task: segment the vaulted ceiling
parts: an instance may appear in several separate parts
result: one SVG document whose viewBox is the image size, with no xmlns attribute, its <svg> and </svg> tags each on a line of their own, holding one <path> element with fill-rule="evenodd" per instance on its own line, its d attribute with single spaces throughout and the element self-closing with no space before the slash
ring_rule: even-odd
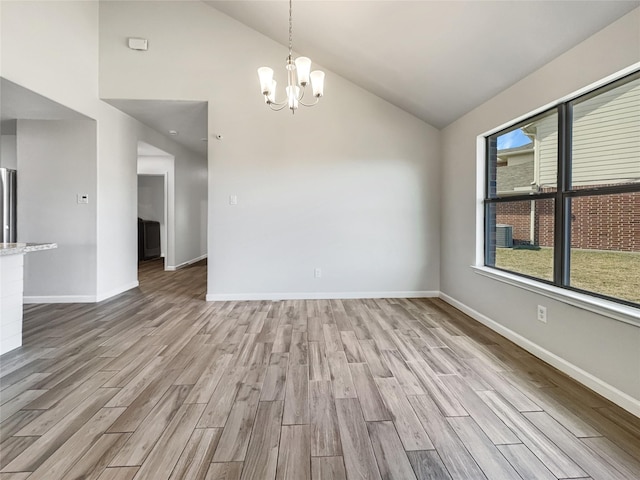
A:
<svg viewBox="0 0 640 480">
<path fill-rule="evenodd" d="M 293 0 L 294 51 L 309 57 L 318 64 L 348 79 L 438 128 L 445 126 L 640 5 L 640 1 L 601 0 L 597 1 L 570 0 L 538 1 L 421 1 L 365 0 L 337 1 Z M 288 4 L 286 0 L 270 1 L 206 0 L 205 3 L 284 45 L 288 44 Z M 328 75 L 324 94 L 331 95 L 331 79 Z M 636 45 L 621 45 L 620 48 L 640 48 Z"/>
</svg>

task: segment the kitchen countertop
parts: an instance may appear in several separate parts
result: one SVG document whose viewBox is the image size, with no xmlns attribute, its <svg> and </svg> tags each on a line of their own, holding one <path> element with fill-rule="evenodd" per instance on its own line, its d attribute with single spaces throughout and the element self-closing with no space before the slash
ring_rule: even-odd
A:
<svg viewBox="0 0 640 480">
<path fill-rule="evenodd" d="M 57 248 L 57 243 L 0 243 L 0 256 L 29 253 L 29 252 L 53 249 Z"/>
</svg>

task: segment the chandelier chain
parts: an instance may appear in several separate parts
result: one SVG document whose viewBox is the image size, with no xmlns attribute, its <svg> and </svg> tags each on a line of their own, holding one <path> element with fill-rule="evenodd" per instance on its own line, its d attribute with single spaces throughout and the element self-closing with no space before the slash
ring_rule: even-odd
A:
<svg viewBox="0 0 640 480">
<path fill-rule="evenodd" d="M 292 52 L 292 0 L 290 0 L 289 3 L 289 53 L 291 56 Z"/>
</svg>

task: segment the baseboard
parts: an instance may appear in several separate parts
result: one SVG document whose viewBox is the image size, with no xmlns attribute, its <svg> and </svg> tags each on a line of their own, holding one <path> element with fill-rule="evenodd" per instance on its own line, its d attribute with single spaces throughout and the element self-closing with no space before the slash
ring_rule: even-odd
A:
<svg viewBox="0 0 640 480">
<path fill-rule="evenodd" d="M 125 292 L 131 289 L 135 288 L 139 286 L 139 282 L 137 280 L 129 284 L 125 285 L 104 293 L 99 293 L 96 297 L 96 302 L 100 302 L 104 300 L 108 299 Z"/>
<path fill-rule="evenodd" d="M 186 262 L 184 262 L 176 266 L 167 266 L 165 267 L 165 271 L 175 271 L 179 269 L 183 268 L 187 266 L 198 262 L 207 258 L 207 254 L 205 254 L 200 256 Z"/>
<path fill-rule="evenodd" d="M 11 338 L 3 339 L 0 343 L 0 356 L 22 346 L 22 333 L 12 336 Z"/>
<path fill-rule="evenodd" d="M 129 284 L 119 287 L 108 292 L 97 294 L 99 295 L 69 295 L 47 296 L 23 296 L 23 304 L 44 304 L 67 303 L 97 303 L 115 296 L 139 286 L 138 280 Z"/>
<path fill-rule="evenodd" d="M 58 295 L 56 296 L 23 296 L 23 304 L 43 304 L 66 303 L 96 303 L 96 295 Z"/>
<path fill-rule="evenodd" d="M 640 417 L 640 401 L 566 360 L 484 315 L 453 298 L 441 292 L 440 298 L 489 328 L 512 341 L 524 349 L 591 389 L 633 414 Z"/>
<path fill-rule="evenodd" d="M 360 299 L 383 298 L 425 298 L 438 297 L 440 292 L 436 291 L 391 291 L 387 292 L 312 292 L 290 293 L 257 293 L 235 294 L 206 294 L 206 301 L 239 301 L 262 300 L 302 300 L 325 299 Z"/>
</svg>

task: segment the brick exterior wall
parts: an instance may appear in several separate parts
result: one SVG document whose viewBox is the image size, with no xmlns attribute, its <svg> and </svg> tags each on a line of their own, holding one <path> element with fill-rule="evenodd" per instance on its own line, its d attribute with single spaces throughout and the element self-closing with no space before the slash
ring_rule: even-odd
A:
<svg viewBox="0 0 640 480">
<path fill-rule="evenodd" d="M 544 202 L 537 202 L 536 205 L 536 235 L 537 245 L 544 246 L 553 246 L 554 240 L 554 233 L 555 227 L 554 222 L 555 218 L 554 209 L 555 201 L 548 201 Z"/>
<path fill-rule="evenodd" d="M 572 248 L 636 252 L 640 252 L 640 192 L 611 195 L 603 195 L 588 197 L 577 197 L 572 200 L 572 222 L 571 226 Z M 514 245 L 530 243 L 531 201 L 503 203 L 497 205 L 496 223 L 512 225 Z M 534 244 L 541 246 L 552 246 L 554 229 L 553 200 L 540 200 L 535 203 L 535 232 Z"/>
<path fill-rule="evenodd" d="M 590 197 L 578 197 L 572 200 L 572 218 L 571 231 L 573 248 L 623 251 L 640 252 L 640 192 Z"/>
<path fill-rule="evenodd" d="M 510 225 L 513 227 L 513 239 L 514 245 L 527 244 L 531 243 L 531 201 L 519 201 L 517 202 L 501 203 L 497 204 L 496 213 L 496 223 Z"/>
</svg>

